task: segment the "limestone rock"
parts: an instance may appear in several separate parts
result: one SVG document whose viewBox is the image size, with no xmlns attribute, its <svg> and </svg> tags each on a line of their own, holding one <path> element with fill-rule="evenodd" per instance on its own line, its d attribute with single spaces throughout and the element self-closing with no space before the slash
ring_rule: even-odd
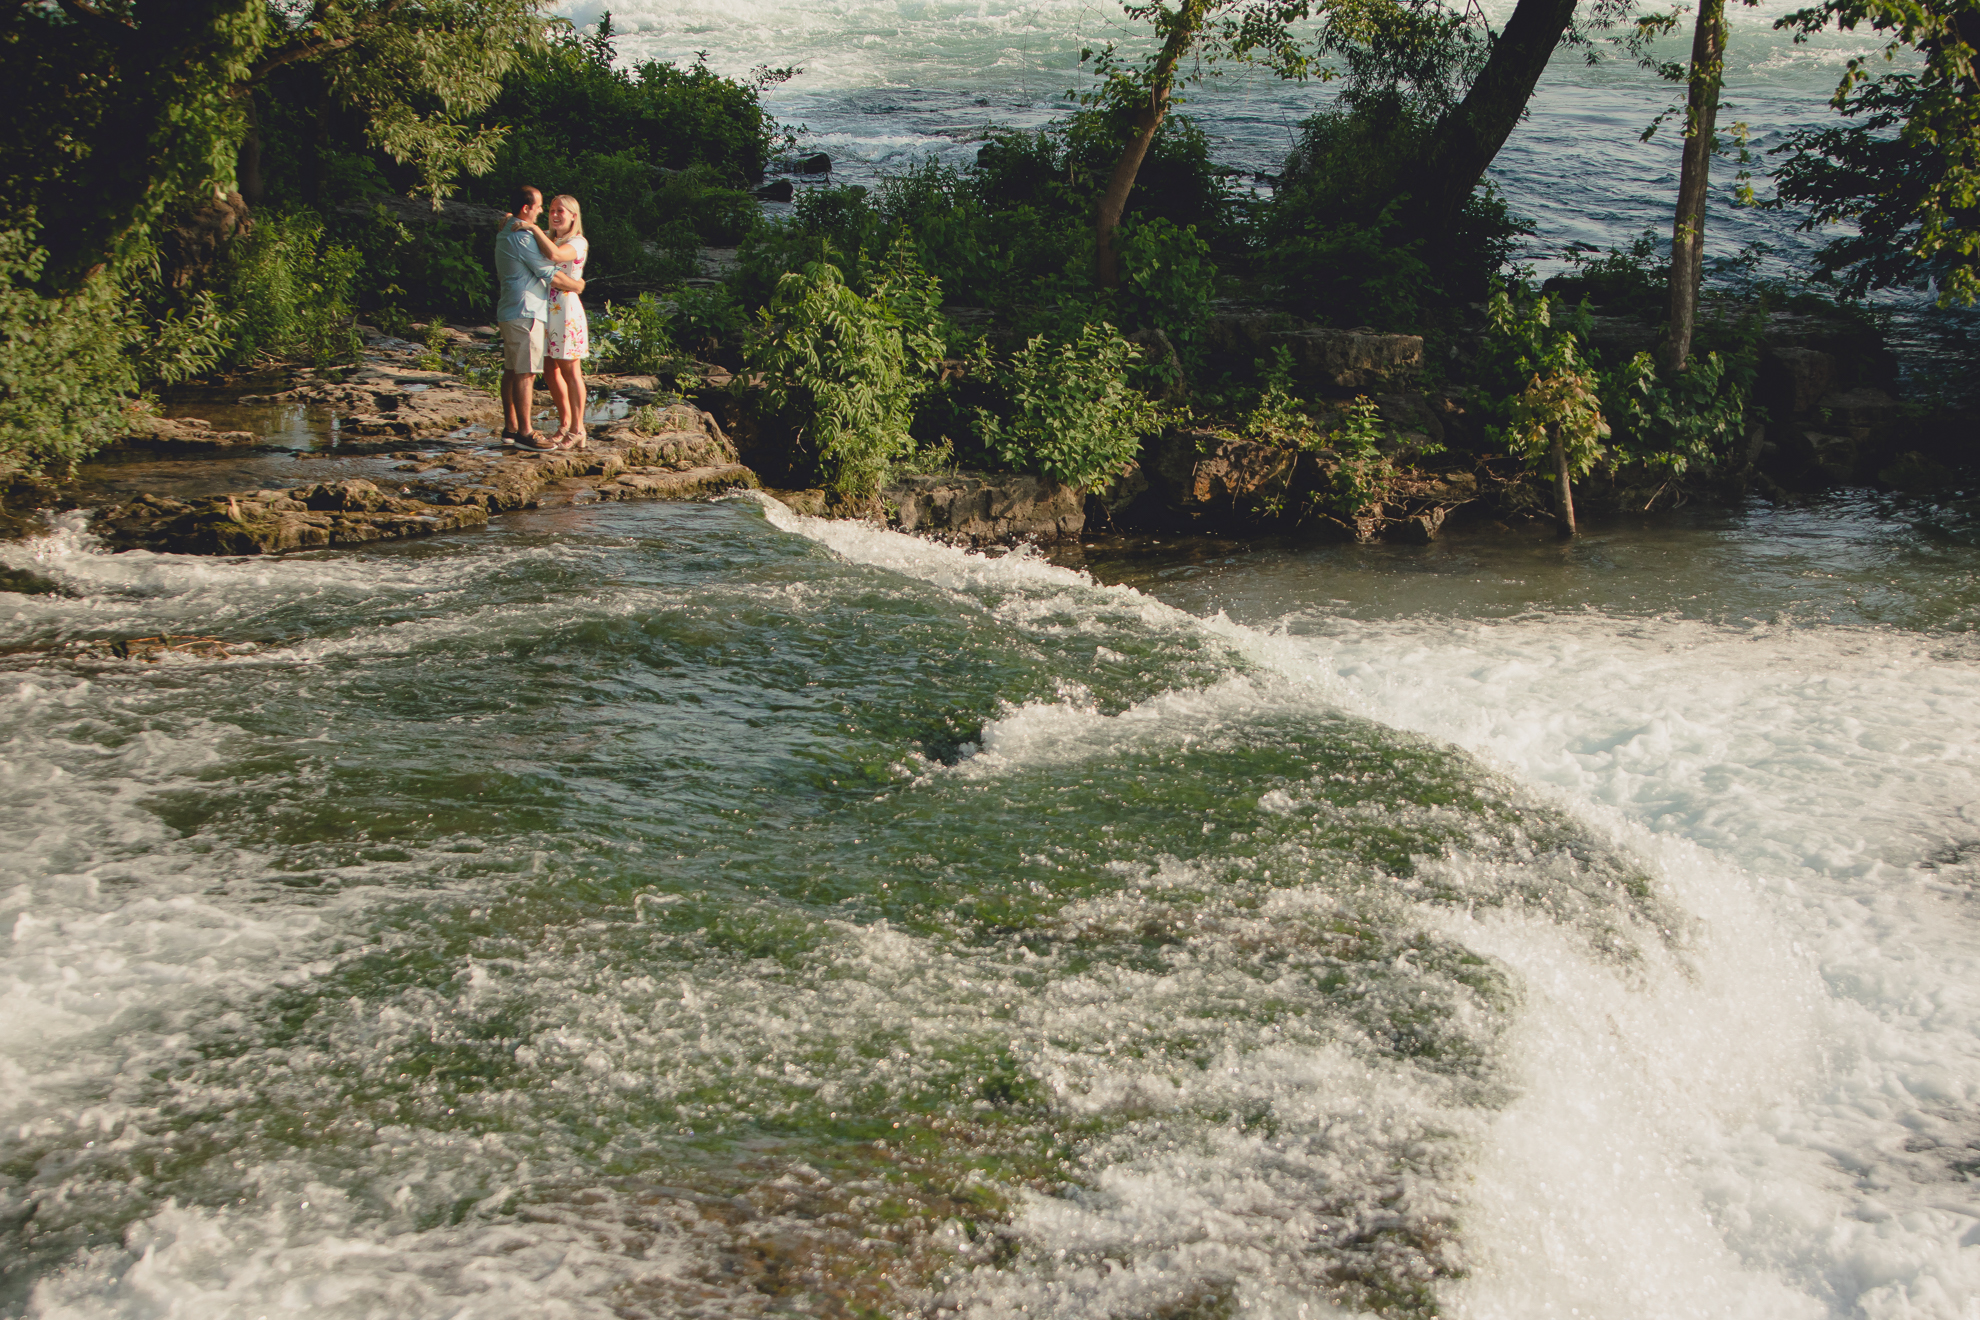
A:
<svg viewBox="0 0 1980 1320">
<path fill-rule="evenodd" d="M 1297 383 L 1335 396 L 1395 391 L 1409 388 L 1422 369 L 1424 347 L 1420 336 L 1384 333 L 1367 327 L 1336 329 L 1307 326 L 1284 312 L 1237 310 L 1214 315 L 1204 324 L 1202 340 L 1210 359 L 1231 370 L 1249 371 L 1257 360 L 1269 359 L 1276 348 L 1284 347 L 1291 352 Z"/>
<path fill-rule="evenodd" d="M 1366 327 L 1347 330 L 1313 328 L 1275 334 L 1273 344 L 1290 348 L 1297 380 L 1325 391 L 1344 393 L 1372 393 L 1409 387 L 1422 369 L 1424 348 L 1421 336 L 1383 333 Z"/>
<path fill-rule="evenodd" d="M 1782 345 L 1764 350 L 1760 359 L 1759 390 L 1762 400 L 1774 415 L 1784 421 L 1798 415 L 1812 413 L 1825 395 L 1832 390 L 1836 377 L 1836 361 L 1832 354 L 1813 348 Z"/>
<path fill-rule="evenodd" d="M 118 443 L 131 446 L 177 448 L 218 448 L 259 445 L 262 438 L 251 432 L 215 430 L 207 420 L 191 418 L 137 417 L 129 420 Z"/>
<path fill-rule="evenodd" d="M 1027 474 L 960 474 L 907 478 L 882 492 L 883 502 L 890 507 L 890 521 L 901 530 L 965 544 L 999 544 L 1025 540 L 1077 540 L 1085 525 L 1084 492 L 1044 477 Z"/>
<path fill-rule="evenodd" d="M 96 514 L 92 528 L 111 547 L 174 553 L 253 555 L 430 535 L 485 524 L 487 511 L 474 507 L 437 508 L 416 501 L 386 498 L 370 482 L 344 482 L 301 488 L 317 500 L 317 507 L 284 491 L 236 492 L 188 503 L 148 494 Z M 363 487 L 369 490 L 349 491 L 331 488 Z"/>
</svg>

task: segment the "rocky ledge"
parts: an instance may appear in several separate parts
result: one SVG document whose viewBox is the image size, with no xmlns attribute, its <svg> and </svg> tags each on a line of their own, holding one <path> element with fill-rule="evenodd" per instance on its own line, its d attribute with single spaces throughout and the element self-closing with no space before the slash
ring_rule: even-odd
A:
<svg viewBox="0 0 1980 1320">
<path fill-rule="evenodd" d="M 757 485 L 754 473 L 736 461 L 734 450 L 711 416 L 686 404 L 648 409 L 595 435 L 587 450 L 540 453 L 462 447 L 394 453 L 408 478 L 394 490 L 365 479 L 315 483 L 286 490 L 228 491 L 189 500 L 146 494 L 94 514 L 91 528 L 109 547 L 197 554 L 253 555 L 425 536 L 484 525 L 492 514 L 536 507 L 552 492 L 572 502 L 694 498 Z"/>
</svg>

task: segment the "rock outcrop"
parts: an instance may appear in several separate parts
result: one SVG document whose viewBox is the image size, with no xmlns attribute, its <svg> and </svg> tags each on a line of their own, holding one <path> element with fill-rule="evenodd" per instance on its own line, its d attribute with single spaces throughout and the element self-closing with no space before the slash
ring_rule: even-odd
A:
<svg viewBox="0 0 1980 1320">
<path fill-rule="evenodd" d="M 541 453 L 462 446 L 395 452 L 408 481 L 393 487 L 362 479 L 314 483 L 281 490 L 230 491 L 188 500 L 148 493 L 95 514 L 92 528 L 111 548 L 198 554 L 256 555 L 431 535 L 485 525 L 492 514 L 536 507 L 552 498 L 572 502 L 694 498 L 758 484 L 752 471 L 737 461 L 734 448 L 711 416 L 685 404 L 648 408 L 595 434 L 589 449 Z"/>
<path fill-rule="evenodd" d="M 485 524 L 489 514 L 479 507 L 436 508 L 419 501 L 386 496 L 372 481 L 355 480 L 283 490 L 239 492 L 186 501 L 148 494 L 97 514 L 92 525 L 97 535 L 114 548 L 226 555 L 255 555 L 423 536 Z"/>
<path fill-rule="evenodd" d="M 1081 490 L 1043 477 L 1026 474 L 959 474 L 908 478 L 886 489 L 881 496 L 891 524 L 901 530 L 959 544 L 979 545 L 1078 540 L 1085 526 L 1085 496 Z"/>
<path fill-rule="evenodd" d="M 193 418 L 170 418 L 150 416 L 136 416 L 129 419 L 117 443 L 128 446 L 152 448 L 214 449 L 260 445 L 261 437 L 251 432 L 215 430 L 209 421 Z"/>
<path fill-rule="evenodd" d="M 1424 343 L 1420 336 L 1388 333 L 1365 327 L 1342 329 L 1308 326 L 1283 313 L 1232 312 L 1213 316 L 1205 326 L 1204 344 L 1212 360 L 1234 369 L 1249 370 L 1257 360 L 1268 359 L 1281 347 L 1290 353 L 1296 383 L 1308 390 L 1335 397 L 1394 392 L 1412 388 L 1423 368 Z"/>
</svg>

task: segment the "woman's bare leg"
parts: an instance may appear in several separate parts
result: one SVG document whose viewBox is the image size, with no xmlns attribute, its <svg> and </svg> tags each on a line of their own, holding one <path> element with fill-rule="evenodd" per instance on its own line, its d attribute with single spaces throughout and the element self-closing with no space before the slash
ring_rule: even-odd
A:
<svg viewBox="0 0 1980 1320">
<path fill-rule="evenodd" d="M 567 385 L 562 369 L 567 363 L 553 358 L 546 359 L 545 383 L 555 405 L 560 423 L 559 434 L 571 432 L 573 425 L 569 401 L 567 397 Z"/>
<path fill-rule="evenodd" d="M 582 369 L 581 359 L 570 359 L 557 364 L 566 373 L 565 388 L 572 403 L 572 419 L 568 429 L 574 435 L 581 437 L 585 434 L 585 412 L 588 401 L 586 384 Z"/>
</svg>

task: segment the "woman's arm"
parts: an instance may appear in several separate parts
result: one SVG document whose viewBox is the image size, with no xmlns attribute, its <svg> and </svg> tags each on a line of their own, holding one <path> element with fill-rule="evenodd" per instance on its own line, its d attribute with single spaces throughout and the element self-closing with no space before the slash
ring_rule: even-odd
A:
<svg viewBox="0 0 1980 1320">
<path fill-rule="evenodd" d="M 573 277 L 559 270 L 552 275 L 551 280 L 552 287 L 559 291 L 567 291 L 582 294 L 586 285 L 586 280 Z"/>
<path fill-rule="evenodd" d="M 513 222 L 513 228 L 531 233 L 543 255 L 551 261 L 562 262 L 573 260 L 577 255 L 576 249 L 568 244 L 558 246 L 548 233 L 538 225 L 518 219 Z"/>
</svg>

